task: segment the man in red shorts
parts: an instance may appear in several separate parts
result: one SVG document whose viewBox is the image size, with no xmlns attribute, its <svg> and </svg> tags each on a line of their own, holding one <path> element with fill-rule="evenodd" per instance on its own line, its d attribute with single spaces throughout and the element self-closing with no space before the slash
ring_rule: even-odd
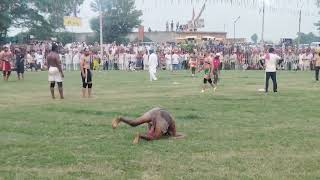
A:
<svg viewBox="0 0 320 180">
<path fill-rule="evenodd" d="M 6 81 L 8 81 L 9 77 L 11 73 L 11 62 L 10 62 L 12 57 L 12 53 L 10 52 L 9 47 L 6 46 L 2 52 L 0 52 L 0 61 L 2 61 L 3 80 Z"/>
<path fill-rule="evenodd" d="M 212 71 L 211 73 L 213 74 L 211 74 L 214 80 L 214 83 L 217 87 L 218 78 L 219 80 L 220 68 L 219 70 L 220 65 L 221 61 L 220 63 L 220 58 L 221 54 L 219 53 L 215 54 L 215 55 L 212 61 Z"/>
</svg>

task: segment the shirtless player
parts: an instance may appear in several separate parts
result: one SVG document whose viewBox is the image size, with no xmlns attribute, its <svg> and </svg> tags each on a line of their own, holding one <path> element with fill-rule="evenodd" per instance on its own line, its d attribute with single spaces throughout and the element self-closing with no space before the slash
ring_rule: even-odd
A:
<svg viewBox="0 0 320 180">
<path fill-rule="evenodd" d="M 9 47 L 6 46 L 4 49 L 4 51 L 0 52 L 0 61 L 2 61 L 3 80 L 6 81 L 8 81 L 9 78 L 11 73 L 11 63 L 10 63 L 12 56 L 12 54 L 9 48 Z"/>
<path fill-rule="evenodd" d="M 212 87 L 214 89 L 214 93 L 216 91 L 216 87 L 213 83 L 212 79 L 211 78 L 212 68 L 211 63 L 211 59 L 209 55 L 207 54 L 209 53 L 205 53 L 205 57 L 203 66 L 197 71 L 199 72 L 204 70 L 204 75 L 203 84 L 204 82 L 203 87 L 201 93 L 204 93 L 207 88 L 207 84 L 209 81 L 209 83 Z"/>
<path fill-rule="evenodd" d="M 62 70 L 60 58 L 58 52 L 58 46 L 55 44 L 53 44 L 52 47 L 52 51 L 48 54 L 47 59 L 48 69 L 49 67 L 48 75 L 48 79 L 50 83 L 50 91 L 53 99 L 55 99 L 54 91 L 55 85 L 56 81 L 58 85 L 59 95 L 60 93 L 60 99 L 64 99 L 63 92 L 63 83 L 64 74 Z"/>
<path fill-rule="evenodd" d="M 121 121 L 122 122 L 131 126 L 134 127 L 144 124 L 148 124 L 148 126 L 147 133 L 137 133 L 133 141 L 133 145 L 139 143 L 139 140 L 142 139 L 149 141 L 153 140 L 157 140 L 161 138 L 162 137 L 170 137 L 181 138 L 184 136 L 180 134 L 177 134 L 176 131 L 175 122 L 169 112 L 161 108 L 155 108 L 145 113 L 145 114 L 138 118 L 133 120 L 128 118 L 120 117 L 113 119 L 112 123 L 112 127 L 115 129 L 118 125 Z"/>
</svg>

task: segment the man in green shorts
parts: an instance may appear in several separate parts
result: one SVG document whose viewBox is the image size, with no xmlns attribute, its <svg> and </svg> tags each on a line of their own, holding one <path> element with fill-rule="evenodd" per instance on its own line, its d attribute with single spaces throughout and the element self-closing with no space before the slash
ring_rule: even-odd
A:
<svg viewBox="0 0 320 180">
<path fill-rule="evenodd" d="M 216 87 L 213 83 L 212 78 L 211 80 L 212 68 L 210 56 L 208 56 L 208 53 L 205 53 L 205 58 L 203 66 L 199 69 L 199 72 L 203 70 L 204 70 L 204 72 L 203 87 L 201 92 L 204 93 L 207 88 L 207 84 L 209 81 L 209 83 L 214 90 L 215 93 Z"/>
</svg>

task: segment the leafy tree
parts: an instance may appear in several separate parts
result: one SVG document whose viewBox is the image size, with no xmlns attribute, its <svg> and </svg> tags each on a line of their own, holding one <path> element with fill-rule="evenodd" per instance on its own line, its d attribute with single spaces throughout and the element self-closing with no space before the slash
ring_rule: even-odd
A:
<svg viewBox="0 0 320 180">
<path fill-rule="evenodd" d="M 0 7 L 0 38 L 3 38 L 7 36 L 8 29 L 11 27 L 27 27 L 27 28 L 33 25 L 34 24 L 38 24 L 40 25 L 45 23 L 44 19 L 35 8 L 32 8 L 32 1 L 24 0 L 1 0 Z"/>
<path fill-rule="evenodd" d="M 252 43 L 253 41 L 256 45 L 258 41 L 258 35 L 256 33 L 252 35 L 251 37 Z"/>
<path fill-rule="evenodd" d="M 136 10 L 135 4 L 135 0 L 94 0 L 91 5 L 92 10 L 99 13 L 100 5 L 103 13 L 103 31 L 104 41 L 109 42 L 117 41 L 118 42 L 126 42 L 126 35 L 134 29 L 132 28 L 137 28 L 141 23 L 141 19 L 142 13 L 140 10 Z M 100 30 L 99 16 L 95 18 L 90 21 L 91 25 L 91 29 L 95 31 L 99 36 Z"/>
<path fill-rule="evenodd" d="M 0 38 L 6 37 L 9 27 L 21 27 L 28 28 L 31 34 L 35 35 L 38 38 L 47 38 L 53 36 L 57 31 L 61 31 L 64 29 L 63 20 L 63 16 L 72 14 L 76 15 L 78 11 L 78 7 L 82 4 L 84 0 L 21 0 L 1 0 L 0 7 Z"/>
</svg>

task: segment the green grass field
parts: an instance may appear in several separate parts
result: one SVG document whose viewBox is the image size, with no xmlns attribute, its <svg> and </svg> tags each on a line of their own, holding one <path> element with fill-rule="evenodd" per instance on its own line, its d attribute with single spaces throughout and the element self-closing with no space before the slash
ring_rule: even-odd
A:
<svg viewBox="0 0 320 180">
<path fill-rule="evenodd" d="M 315 83 L 312 72 L 278 72 L 279 93 L 266 95 L 257 90 L 263 88 L 264 74 L 258 71 L 236 72 L 231 71 L 223 72 L 220 85 L 216 93 L 210 91 L 200 94 L 202 78 L 199 76 L 193 80 L 187 71 L 177 73 L 159 72 L 160 81 L 149 83 L 147 72 L 120 72 L 96 73 L 94 80 L 94 99 L 80 99 L 80 72 L 66 73 L 65 84 L 65 100 L 51 100 L 47 80 L 47 72 L 35 73 L 27 73 L 24 81 L 16 81 L 15 74 L 9 82 L 0 82 L 0 179 L 164 179 L 193 179 L 197 180 L 210 179 L 320 179 L 320 83 Z M 184 140 L 162 140 L 150 142 L 142 141 L 138 146 L 131 143 L 136 132 L 145 132 L 145 127 L 132 128 L 121 123 L 117 130 L 111 129 L 111 121 L 113 117 L 120 115 L 136 117 L 155 106 L 164 107 L 176 117 L 177 130 L 188 135 Z"/>
</svg>

